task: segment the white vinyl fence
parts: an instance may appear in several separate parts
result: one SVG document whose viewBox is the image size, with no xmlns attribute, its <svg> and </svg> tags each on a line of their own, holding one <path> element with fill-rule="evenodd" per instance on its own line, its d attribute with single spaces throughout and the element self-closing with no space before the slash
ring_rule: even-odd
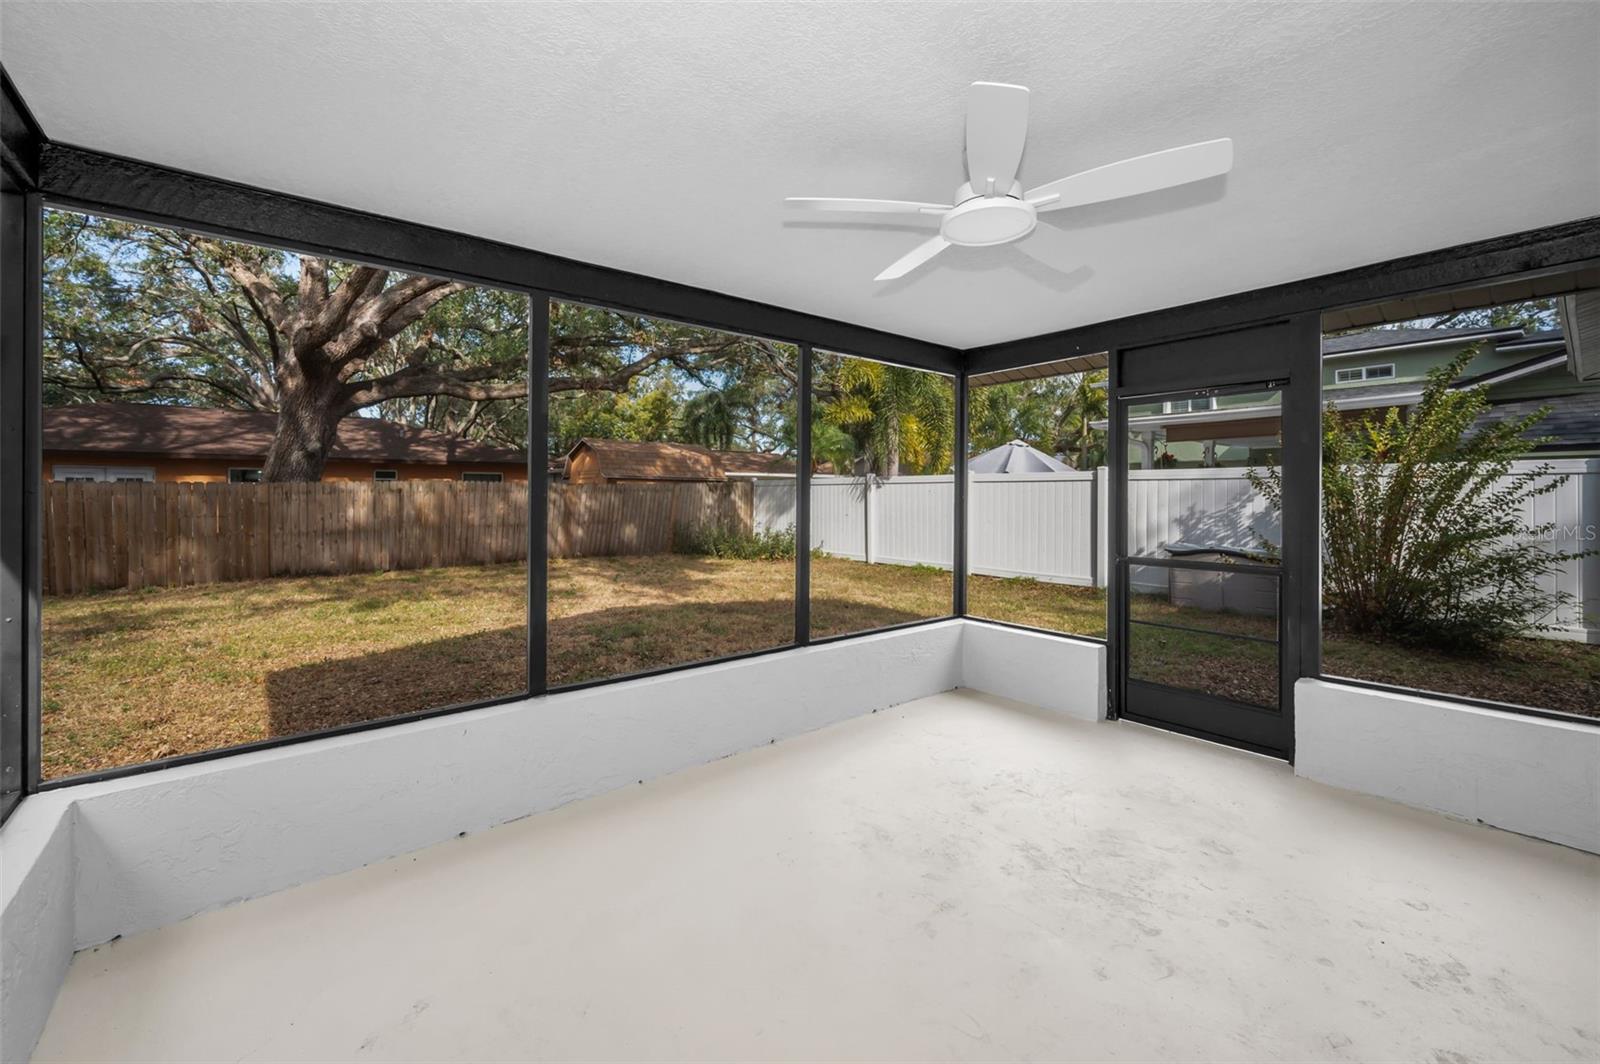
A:
<svg viewBox="0 0 1600 1064">
<path fill-rule="evenodd" d="M 1109 563 L 1107 526 L 1108 470 L 1090 472 L 972 475 L 969 484 L 969 566 L 973 573 L 1090 586 L 1105 586 Z M 953 477 L 946 475 L 891 478 L 822 476 L 812 477 L 811 522 L 812 546 L 831 555 L 883 564 L 952 566 Z M 1281 522 L 1239 469 L 1134 470 L 1129 477 L 1128 528 L 1130 555 L 1160 555 L 1166 545 L 1179 542 L 1251 550 L 1281 543 Z M 1548 464 L 1552 476 L 1569 478 L 1556 491 L 1533 499 L 1523 516 L 1527 527 L 1554 526 L 1542 539 L 1554 553 L 1600 548 L 1600 459 L 1559 459 L 1515 464 L 1513 472 Z M 1542 583 L 1571 597 L 1573 604 L 1550 622 L 1558 626 L 1556 637 L 1600 642 L 1600 556 L 1566 561 Z M 795 523 L 793 482 L 786 479 L 757 480 L 754 505 L 757 529 L 782 529 Z"/>
</svg>

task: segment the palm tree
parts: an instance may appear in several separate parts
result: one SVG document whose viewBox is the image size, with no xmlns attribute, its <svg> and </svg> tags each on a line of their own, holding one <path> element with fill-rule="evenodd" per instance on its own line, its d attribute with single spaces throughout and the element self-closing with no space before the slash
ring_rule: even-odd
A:
<svg viewBox="0 0 1600 1064">
<path fill-rule="evenodd" d="M 953 384 L 948 379 L 933 373 L 848 357 L 839 360 L 834 371 L 837 394 L 825 405 L 823 420 L 848 432 L 858 443 L 858 452 L 870 456 L 874 472 L 887 477 L 897 476 L 903 464 L 917 471 L 936 472 L 948 468 L 953 450 Z"/>
<path fill-rule="evenodd" d="M 731 390 L 707 389 L 697 394 L 684 405 L 681 416 L 682 432 L 691 441 L 716 450 L 731 450 L 737 429 L 745 412 L 745 406 Z"/>
<path fill-rule="evenodd" d="M 1064 395 L 1058 434 L 1058 447 L 1072 458 L 1074 467 L 1079 470 L 1090 469 L 1104 462 L 1106 455 L 1106 430 L 1095 428 L 1093 423 L 1107 421 L 1108 405 L 1105 370 L 1078 374 Z"/>
<path fill-rule="evenodd" d="M 853 437 L 843 429 L 820 418 L 814 418 L 811 439 L 811 468 L 813 473 L 826 464 L 835 474 L 848 475 L 857 452 L 857 443 Z"/>
</svg>

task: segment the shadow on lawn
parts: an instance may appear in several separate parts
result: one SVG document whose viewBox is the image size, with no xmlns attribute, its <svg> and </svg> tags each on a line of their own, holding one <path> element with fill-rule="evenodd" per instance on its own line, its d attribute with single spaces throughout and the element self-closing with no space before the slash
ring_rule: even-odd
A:
<svg viewBox="0 0 1600 1064">
<path fill-rule="evenodd" d="M 516 626 L 432 641 L 355 657 L 334 659 L 272 672 L 265 677 L 269 736 L 280 737 L 514 694 L 526 689 L 524 629 Z M 784 646 L 793 640 L 793 606 L 790 600 L 759 600 L 612 608 L 550 619 L 547 677 L 554 687 Z M 812 613 L 827 618 L 829 632 L 865 631 L 922 619 L 920 615 L 903 610 L 832 599 L 815 599 Z"/>
</svg>

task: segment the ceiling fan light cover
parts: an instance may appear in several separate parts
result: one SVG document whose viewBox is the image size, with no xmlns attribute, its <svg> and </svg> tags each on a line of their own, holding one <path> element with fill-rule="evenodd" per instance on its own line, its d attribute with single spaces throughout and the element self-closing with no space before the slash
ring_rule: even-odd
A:
<svg viewBox="0 0 1600 1064">
<path fill-rule="evenodd" d="M 963 246 L 980 247 L 1007 243 L 1024 237 L 1034 229 L 1037 220 L 1034 208 L 1025 202 L 1007 197 L 973 199 L 956 207 L 945 214 L 941 223 L 941 234 L 950 243 Z"/>
</svg>

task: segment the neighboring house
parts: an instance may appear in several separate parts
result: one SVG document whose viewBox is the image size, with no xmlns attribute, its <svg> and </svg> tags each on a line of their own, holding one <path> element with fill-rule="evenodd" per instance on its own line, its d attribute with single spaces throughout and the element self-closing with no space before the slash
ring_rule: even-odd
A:
<svg viewBox="0 0 1600 1064">
<path fill-rule="evenodd" d="M 1428 373 L 1475 344 L 1479 349 L 1455 387 L 1486 386 L 1493 409 L 1486 417 L 1521 417 L 1543 406 L 1550 411 L 1534 432 L 1551 440 L 1537 449 L 1542 453 L 1572 457 L 1600 456 L 1600 382 L 1580 361 L 1560 329 L 1524 333 L 1522 329 L 1485 327 L 1453 329 L 1376 329 L 1323 338 L 1323 400 L 1337 409 L 1355 412 L 1412 405 L 1419 400 Z M 1163 465 L 1187 467 L 1221 464 L 1271 464 L 1278 460 L 1279 409 L 1276 396 L 1253 392 L 1151 403 L 1130 408 L 1131 460 L 1137 469 Z"/>
<path fill-rule="evenodd" d="M 575 484 L 662 481 L 712 482 L 725 480 L 731 477 L 794 477 L 796 469 L 793 459 L 777 454 L 717 451 L 696 445 L 667 442 L 646 442 L 583 438 L 568 452 L 565 462 L 565 480 Z"/>
<path fill-rule="evenodd" d="M 274 433 L 275 414 L 239 410 L 122 403 L 89 403 L 44 409 L 42 420 L 43 475 L 47 481 L 116 481 L 249 482 L 259 480 L 261 467 Z M 477 481 L 526 481 L 527 469 L 523 455 L 514 449 L 459 439 L 441 433 L 374 418 L 351 416 L 341 422 L 323 477 L 323 481 L 380 481 L 434 479 Z"/>
</svg>

